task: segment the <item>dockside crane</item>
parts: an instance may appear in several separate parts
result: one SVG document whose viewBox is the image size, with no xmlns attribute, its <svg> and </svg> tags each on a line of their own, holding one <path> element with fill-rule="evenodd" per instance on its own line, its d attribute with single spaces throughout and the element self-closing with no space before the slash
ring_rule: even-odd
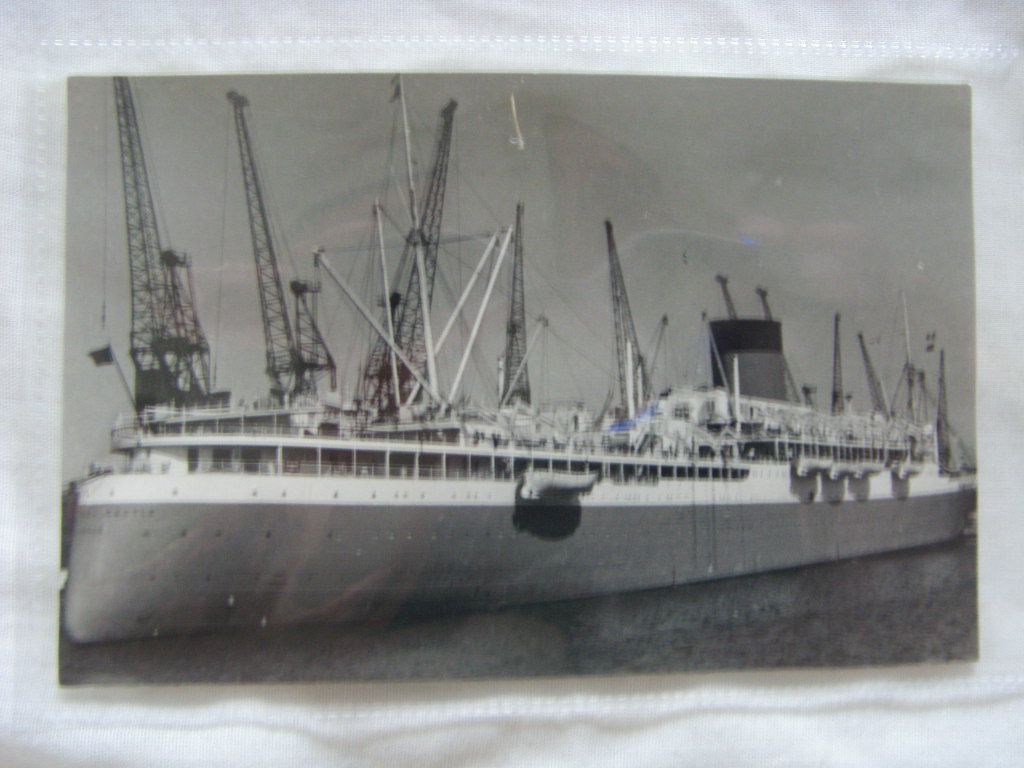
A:
<svg viewBox="0 0 1024 768">
<path fill-rule="evenodd" d="M 198 318 L 194 301 L 190 261 L 186 255 L 162 248 L 134 101 L 128 78 L 116 77 L 113 83 L 117 116 L 126 220 L 131 302 L 130 354 L 135 368 L 135 407 L 139 410 L 154 404 L 192 405 L 206 402 L 210 398 L 209 347 Z"/>
<path fill-rule="evenodd" d="M 611 288 L 620 390 L 623 404 L 629 418 L 633 418 L 650 396 L 650 384 L 647 373 L 646 363 L 641 353 L 634 325 L 611 222 L 606 220 L 605 225 L 611 280 Z"/>
<path fill-rule="evenodd" d="M 843 385 L 840 333 L 840 314 L 836 313 L 834 319 L 834 343 L 832 387 L 831 398 L 831 413 L 835 415 L 845 412 L 845 395 Z"/>
<path fill-rule="evenodd" d="M 321 289 L 319 270 L 323 252 L 322 247 L 314 255 L 314 280 L 293 279 L 290 283 L 290 288 L 294 301 L 294 320 L 296 355 L 299 362 L 298 374 L 295 379 L 309 388 L 297 392 L 315 391 L 316 373 L 325 372 L 329 375 L 329 386 L 332 391 L 337 388 L 336 362 L 331 354 L 317 322 L 317 298 Z"/>
<path fill-rule="evenodd" d="M 921 423 L 927 420 L 927 407 L 929 399 L 925 384 L 925 371 L 917 366 L 913 360 L 910 327 L 905 292 L 900 291 L 902 305 L 904 329 L 905 359 L 902 371 L 890 401 L 889 412 L 894 415 L 898 414 L 911 421 Z M 899 399 L 905 388 L 905 404 L 900 408 Z"/>
<path fill-rule="evenodd" d="M 873 411 L 880 414 L 889 415 L 889 411 L 881 382 L 872 363 L 862 332 L 858 332 L 857 337 L 861 351 L 872 404 Z"/>
<path fill-rule="evenodd" d="M 504 358 L 504 378 L 500 399 L 502 403 L 518 401 L 526 405 L 531 404 L 531 396 L 526 359 L 527 347 L 524 284 L 523 223 L 524 206 L 521 201 L 516 208 L 516 220 L 514 234 L 512 280 L 506 336 L 506 344 Z"/>
<path fill-rule="evenodd" d="M 728 319 L 733 320 L 737 319 L 737 313 L 730 293 L 728 287 L 728 277 L 722 274 L 717 274 L 715 278 L 720 286 L 726 306 Z"/>
<path fill-rule="evenodd" d="M 761 286 L 757 286 L 755 290 L 761 302 L 765 320 L 771 321 L 773 318 L 770 307 L 767 300 L 768 290 Z"/>
<path fill-rule="evenodd" d="M 456 101 L 451 99 L 440 111 L 431 168 L 422 204 L 418 202 L 413 178 L 411 153 L 404 95 L 399 82 L 395 95 L 400 98 L 405 129 L 409 209 L 411 222 L 399 268 L 411 262 L 411 268 L 405 282 L 405 290 L 397 296 L 386 297 L 384 311 L 391 312 L 395 344 L 430 384 L 430 389 L 436 391 L 438 387 L 435 367 L 433 334 L 430 324 L 430 314 L 437 263 Z M 371 349 L 364 371 L 363 391 L 365 399 L 380 418 L 393 417 L 404 402 L 423 390 L 405 365 L 399 368 L 400 393 L 393 391 L 389 343 L 383 338 L 378 338 Z M 391 284 L 401 284 L 397 279 Z"/>
<path fill-rule="evenodd" d="M 281 402 L 290 396 L 316 393 L 316 373 L 324 371 L 329 372 L 334 387 L 335 365 L 317 325 L 314 310 L 307 298 L 319 289 L 318 284 L 299 280 L 292 281 L 291 288 L 295 303 L 295 331 L 290 320 L 261 180 L 246 115 L 249 100 L 243 95 L 232 90 L 226 95 L 233 108 L 256 270 L 266 349 L 267 373 L 271 381 L 271 394 Z"/>
<path fill-rule="evenodd" d="M 951 429 L 949 423 L 946 384 L 944 350 L 939 350 L 938 391 L 936 413 L 936 459 L 940 470 L 947 472 L 952 471 Z"/>
</svg>

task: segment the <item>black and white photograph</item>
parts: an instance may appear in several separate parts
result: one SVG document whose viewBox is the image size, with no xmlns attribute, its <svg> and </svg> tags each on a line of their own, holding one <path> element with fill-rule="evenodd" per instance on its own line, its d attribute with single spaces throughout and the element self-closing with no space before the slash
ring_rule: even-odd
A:
<svg viewBox="0 0 1024 768">
<path fill-rule="evenodd" d="M 839 667 L 974 660 L 977 656 L 974 232 L 969 85 L 596 75 L 392 74 L 87 76 L 68 79 L 59 673 L 61 685 L 538 677 L 760 668 Z"/>
</svg>

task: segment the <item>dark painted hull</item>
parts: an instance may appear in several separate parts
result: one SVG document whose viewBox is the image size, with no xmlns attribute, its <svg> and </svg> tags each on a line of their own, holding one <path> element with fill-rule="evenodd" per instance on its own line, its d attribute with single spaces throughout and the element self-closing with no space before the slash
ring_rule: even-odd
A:
<svg viewBox="0 0 1024 768">
<path fill-rule="evenodd" d="M 975 490 L 968 488 L 944 494 L 863 501 L 726 505 L 602 506 L 551 510 L 557 524 L 543 529 L 544 510 L 505 506 L 369 506 L 266 503 L 228 504 L 91 505 L 78 508 L 66 591 L 65 628 L 72 639 L 81 642 L 269 624 L 385 620 L 407 601 L 474 607 L 548 601 L 646 589 L 758 572 L 929 544 L 957 537 L 975 503 Z"/>
</svg>

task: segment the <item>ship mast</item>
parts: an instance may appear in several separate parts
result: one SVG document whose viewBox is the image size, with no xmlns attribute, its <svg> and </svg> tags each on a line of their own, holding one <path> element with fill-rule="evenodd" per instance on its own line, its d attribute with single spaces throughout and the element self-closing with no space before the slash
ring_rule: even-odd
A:
<svg viewBox="0 0 1024 768">
<path fill-rule="evenodd" d="M 913 363 L 910 336 L 909 317 L 905 293 L 902 289 L 900 293 L 902 305 L 905 351 L 905 362 L 890 405 L 890 413 L 897 413 L 897 403 L 902 387 L 906 386 L 905 418 L 911 421 L 920 421 L 922 416 L 918 411 L 925 403 L 926 399 L 923 384 L 923 371 L 918 371 Z M 920 386 L 920 398 L 914 390 Z"/>
<path fill-rule="evenodd" d="M 137 409 L 159 403 L 172 403 L 180 406 L 203 402 L 210 396 L 209 347 L 198 318 L 193 297 L 190 262 L 185 255 L 161 247 L 154 204 L 148 176 L 135 105 L 127 77 L 116 77 L 114 81 L 125 207 L 131 295 L 130 353 L 135 367 L 135 405 Z"/>
<path fill-rule="evenodd" d="M 606 219 L 605 224 L 611 280 L 611 287 L 620 389 L 621 396 L 629 418 L 634 417 L 641 406 L 650 397 L 650 385 L 647 374 L 646 365 L 639 346 L 620 263 L 611 222 Z"/>
</svg>

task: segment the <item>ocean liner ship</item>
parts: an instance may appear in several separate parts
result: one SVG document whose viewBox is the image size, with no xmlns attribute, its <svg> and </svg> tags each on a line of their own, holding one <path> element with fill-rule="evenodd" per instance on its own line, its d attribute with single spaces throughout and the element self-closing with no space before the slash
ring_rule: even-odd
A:
<svg viewBox="0 0 1024 768">
<path fill-rule="evenodd" d="M 380 248 L 384 300 L 375 309 L 322 256 L 317 263 L 374 331 L 374 345 L 363 368 L 359 399 L 318 393 L 317 382 L 334 376 L 335 362 L 315 321 L 316 282 L 292 282 L 292 314 L 282 288 L 243 96 L 231 93 L 259 283 L 271 394 L 247 405 L 210 390 L 206 342 L 192 301 L 188 259 L 160 247 L 131 91 L 126 80 L 115 79 L 127 216 L 132 295 L 133 410 L 114 426 L 111 445 L 122 461 L 75 483 L 68 495 L 64 628 L 78 642 L 306 622 L 352 622 L 385 615 L 404 604 L 488 607 L 651 589 L 929 544 L 957 537 L 975 503 L 974 475 L 953 466 L 941 366 L 934 419 L 922 419 L 923 380 L 908 358 L 904 374 L 909 410 L 896 410 L 885 398 L 861 340 L 874 408 L 863 414 L 849 408 L 837 364 L 830 409 L 819 409 L 797 390 L 784 355 L 782 327 L 759 288 L 764 313 L 754 318 L 736 314 L 724 275 L 719 278 L 727 315 L 705 322 L 710 382 L 654 391 L 633 323 L 611 222 L 605 222 L 621 407 L 533 404 L 527 363 L 535 335 L 527 335 L 523 288 L 523 207 L 514 224 L 491 236 L 462 300 L 491 266 L 466 348 L 446 390 L 438 383 L 438 352 L 452 324 L 435 333 L 430 310 L 455 102 L 441 110 L 428 182 L 419 200 L 409 164 L 410 229 L 401 263 L 391 270 Z M 489 407 L 463 405 L 456 393 L 503 262 L 510 253 L 512 265 L 501 388 Z M 116 362 L 109 347 L 92 352 L 96 363 Z"/>
</svg>

